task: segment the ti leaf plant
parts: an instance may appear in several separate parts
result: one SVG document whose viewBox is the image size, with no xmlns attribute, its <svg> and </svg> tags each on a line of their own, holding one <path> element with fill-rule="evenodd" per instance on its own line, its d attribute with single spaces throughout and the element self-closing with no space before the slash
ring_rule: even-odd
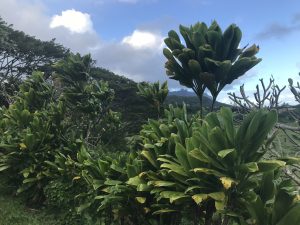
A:
<svg viewBox="0 0 300 225">
<path fill-rule="evenodd" d="M 266 173 L 276 173 L 285 166 L 300 160 L 289 158 L 265 159 L 264 157 L 275 135 L 269 135 L 277 120 L 277 115 L 275 111 L 260 110 L 251 112 L 238 128 L 233 124 L 233 114 L 229 108 L 222 108 L 219 113 L 211 113 L 206 116 L 201 125 L 197 119 L 187 120 L 183 117 L 174 119 L 170 121 L 150 121 L 141 133 L 144 143 L 141 155 L 148 165 L 139 176 L 142 180 L 137 187 L 143 184 L 147 184 L 158 203 L 152 207 L 154 214 L 172 213 L 178 217 L 184 209 L 192 214 L 195 224 L 226 224 L 236 222 L 240 223 L 240 215 L 247 213 L 245 203 L 252 196 L 252 203 L 258 198 L 263 198 L 261 193 L 254 194 L 261 187 L 259 178 Z M 273 180 L 266 180 L 268 185 L 273 184 Z"/>
<path fill-rule="evenodd" d="M 297 188 L 295 188 L 290 180 L 284 180 L 281 182 L 276 184 L 274 181 L 276 178 L 274 172 L 270 171 L 263 174 L 260 183 L 259 189 L 255 192 L 253 191 L 249 196 L 245 196 L 244 203 L 248 211 L 248 216 L 244 217 L 248 219 L 241 219 L 240 222 L 242 225 L 247 224 L 272 225 L 300 224 L 300 218 L 299 214 L 300 206 L 299 197 L 298 193 Z"/>
<path fill-rule="evenodd" d="M 242 33 L 239 27 L 234 24 L 230 25 L 224 32 L 215 20 L 209 27 L 204 23 L 199 22 L 194 25 L 187 27 L 180 25 L 179 30 L 185 42 L 185 46 L 181 41 L 179 36 L 173 29 L 169 32 L 165 42 L 168 48 L 164 48 L 163 52 L 168 61 L 165 64 L 166 72 L 169 77 L 180 82 L 180 84 L 192 89 L 196 93 L 200 100 L 201 109 L 202 107 L 202 97 L 206 88 L 209 90 L 213 98 L 212 109 L 219 93 L 226 85 L 230 84 L 236 79 L 243 75 L 262 60 L 254 56 L 259 52 L 259 47 L 254 44 L 247 48 L 247 46 L 240 48 L 240 42 L 242 37 Z"/>
<path fill-rule="evenodd" d="M 168 94 L 168 86 L 167 81 L 166 81 L 160 85 L 159 81 L 152 83 L 148 83 L 142 82 L 144 83 L 139 83 L 138 86 L 137 85 L 139 91 L 136 93 L 146 99 L 148 102 L 156 108 L 158 114 L 158 118 L 160 115 L 161 109 L 164 102 Z"/>
</svg>

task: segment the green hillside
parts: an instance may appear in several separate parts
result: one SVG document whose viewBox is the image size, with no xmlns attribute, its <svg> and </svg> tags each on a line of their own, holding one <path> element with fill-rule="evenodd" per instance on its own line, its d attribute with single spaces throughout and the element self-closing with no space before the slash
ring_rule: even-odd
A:
<svg viewBox="0 0 300 225">
<path fill-rule="evenodd" d="M 112 110 L 119 112 L 121 112 L 123 121 L 127 122 L 126 131 L 130 134 L 137 133 L 140 129 L 142 124 L 146 122 L 148 118 L 151 118 L 156 115 L 155 111 L 150 104 L 146 102 L 143 98 L 137 95 L 137 83 L 129 79 L 122 76 L 117 75 L 113 73 L 108 70 L 99 67 L 97 68 L 92 68 L 91 75 L 96 78 L 108 82 L 110 88 L 114 90 L 115 94 L 115 97 L 112 103 Z"/>
</svg>

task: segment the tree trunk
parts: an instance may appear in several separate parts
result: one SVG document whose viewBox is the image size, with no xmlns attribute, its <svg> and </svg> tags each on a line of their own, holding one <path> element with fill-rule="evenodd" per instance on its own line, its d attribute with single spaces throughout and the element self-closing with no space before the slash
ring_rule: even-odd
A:
<svg viewBox="0 0 300 225">
<path fill-rule="evenodd" d="M 214 201 L 208 201 L 207 203 L 205 217 L 205 225 L 212 225 L 212 217 L 215 210 L 215 205 Z"/>
<path fill-rule="evenodd" d="M 216 100 L 216 96 L 213 96 L 212 105 L 211 106 L 211 110 L 209 111 L 213 112 L 214 111 L 214 107 Z"/>
</svg>

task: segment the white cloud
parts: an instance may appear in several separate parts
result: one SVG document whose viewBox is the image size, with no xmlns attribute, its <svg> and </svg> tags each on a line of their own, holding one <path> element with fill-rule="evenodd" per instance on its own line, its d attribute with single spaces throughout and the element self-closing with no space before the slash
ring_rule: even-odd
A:
<svg viewBox="0 0 300 225">
<path fill-rule="evenodd" d="M 134 32 L 129 36 L 124 37 L 122 41 L 123 44 L 127 44 L 136 49 L 151 48 L 156 49 L 160 49 L 163 43 L 163 37 L 158 34 L 152 33 L 148 31 L 134 30 Z"/>
<path fill-rule="evenodd" d="M 93 51 L 92 54 L 94 58 L 101 67 L 107 68 L 112 71 L 118 74 L 123 75 L 136 81 L 151 81 L 151 82 L 159 80 L 163 81 L 167 79 L 167 77 L 165 74 L 164 64 L 165 60 L 161 52 L 157 50 L 157 47 L 153 49 L 151 48 L 135 48 L 128 44 L 125 44 L 121 42 L 116 42 L 112 43 L 102 43 L 97 50 Z"/>
<path fill-rule="evenodd" d="M 67 28 L 63 26 L 52 29 L 49 26 L 53 18 L 47 15 L 48 11 L 47 6 L 43 2 L 34 0 L 0 0 L 0 15 L 8 24 L 12 24 L 15 29 L 23 31 L 27 34 L 34 36 L 39 39 L 44 40 L 50 40 L 55 38 L 57 43 L 59 43 L 70 49 L 74 52 L 78 52 L 82 54 L 87 54 L 93 49 L 101 43 L 100 37 L 95 31 L 91 32 L 79 33 L 72 32 Z M 14 13 L 17 11 L 19 13 Z"/>
<path fill-rule="evenodd" d="M 153 27 L 145 26 L 141 29 L 137 29 L 128 36 L 120 39 L 120 41 L 114 41 L 104 42 L 96 31 L 81 33 L 72 32 L 63 25 L 52 30 L 49 26 L 53 18 L 47 15 L 47 7 L 39 1 L 31 0 L 0 0 L 0 14 L 5 21 L 14 25 L 14 28 L 21 30 L 42 40 L 50 40 L 56 37 L 56 42 L 60 43 L 69 48 L 74 52 L 78 52 L 82 54 L 91 53 L 93 58 L 97 61 L 97 65 L 110 70 L 118 74 L 123 75 L 136 81 L 163 81 L 168 79 L 165 73 L 164 65 L 165 59 L 162 53 L 161 47 L 163 38 L 157 30 L 153 32 Z M 179 86 L 178 82 L 169 80 L 169 84 L 170 88 Z M 18 14 L 14 13 L 18 10 Z"/>
<path fill-rule="evenodd" d="M 69 10 L 62 11 L 61 15 L 54 15 L 51 20 L 50 24 L 50 28 L 64 27 L 75 33 L 82 33 L 89 32 L 93 30 L 93 24 L 92 22 L 89 14 L 80 12 L 73 9 L 69 9 Z"/>
</svg>

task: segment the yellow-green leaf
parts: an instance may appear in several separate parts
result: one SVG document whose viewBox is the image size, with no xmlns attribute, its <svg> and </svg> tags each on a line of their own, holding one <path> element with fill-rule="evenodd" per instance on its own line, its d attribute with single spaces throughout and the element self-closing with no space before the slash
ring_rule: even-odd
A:
<svg viewBox="0 0 300 225">
<path fill-rule="evenodd" d="M 220 180 L 224 188 L 227 190 L 232 187 L 232 186 L 235 182 L 234 180 L 228 177 L 221 177 Z"/>
<path fill-rule="evenodd" d="M 19 145 L 21 150 L 23 150 L 27 149 L 27 147 L 24 143 L 20 143 Z"/>
<path fill-rule="evenodd" d="M 195 194 L 197 195 L 193 195 L 192 198 L 195 202 L 197 204 L 199 204 L 204 201 L 208 198 L 208 195 L 206 194 Z"/>
<path fill-rule="evenodd" d="M 73 180 L 77 180 L 81 178 L 80 176 L 76 176 L 71 180 L 75 181 Z"/>
<path fill-rule="evenodd" d="M 139 203 L 144 204 L 146 201 L 146 197 L 136 197 L 136 199 Z"/>
</svg>

